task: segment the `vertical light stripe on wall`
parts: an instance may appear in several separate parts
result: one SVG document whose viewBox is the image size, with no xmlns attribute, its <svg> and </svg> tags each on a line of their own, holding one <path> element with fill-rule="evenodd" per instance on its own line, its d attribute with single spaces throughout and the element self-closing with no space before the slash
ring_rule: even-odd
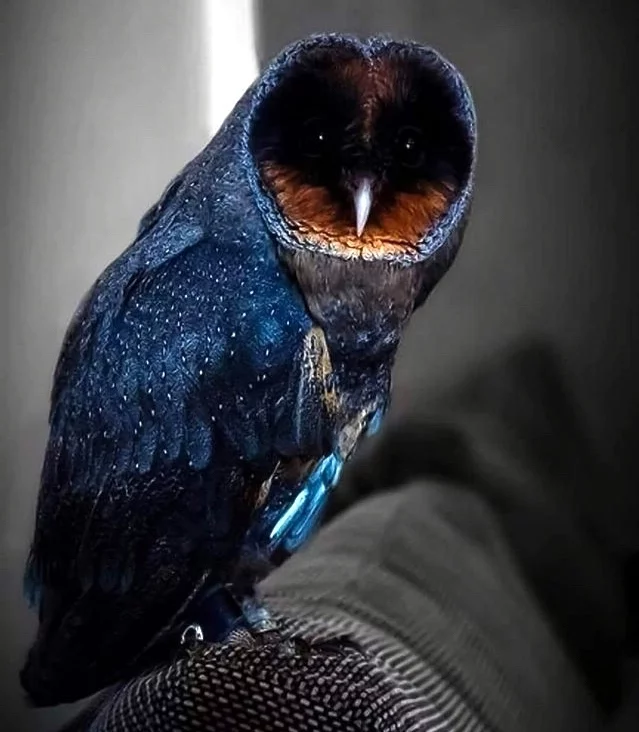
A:
<svg viewBox="0 0 639 732">
<path fill-rule="evenodd" d="M 203 0 L 203 7 L 206 52 L 208 65 L 207 93 L 208 97 L 207 124 L 211 136 L 215 133 L 240 97 L 257 75 L 257 60 L 255 48 L 253 0 Z"/>
</svg>

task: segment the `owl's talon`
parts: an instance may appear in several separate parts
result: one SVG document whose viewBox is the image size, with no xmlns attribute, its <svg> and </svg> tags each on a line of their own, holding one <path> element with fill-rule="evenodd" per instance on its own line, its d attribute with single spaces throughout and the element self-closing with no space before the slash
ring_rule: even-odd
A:
<svg viewBox="0 0 639 732">
<path fill-rule="evenodd" d="M 197 644 L 204 641 L 204 633 L 201 626 L 195 623 L 193 623 L 184 628 L 180 638 L 180 646 L 188 650 L 192 650 Z"/>
<path fill-rule="evenodd" d="M 253 597 L 242 599 L 241 605 L 242 613 L 247 624 L 252 633 L 259 635 L 267 634 L 275 632 L 279 629 L 279 624 L 271 615 L 267 608 Z"/>
</svg>

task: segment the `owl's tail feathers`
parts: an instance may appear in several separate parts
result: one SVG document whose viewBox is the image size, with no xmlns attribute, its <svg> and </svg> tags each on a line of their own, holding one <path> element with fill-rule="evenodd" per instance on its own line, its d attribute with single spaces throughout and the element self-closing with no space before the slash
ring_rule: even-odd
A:
<svg viewBox="0 0 639 732">
<path fill-rule="evenodd" d="M 31 706 L 42 707 L 71 703 L 90 696 L 166 659 L 166 654 L 179 646 L 179 633 L 186 612 L 206 584 L 208 573 L 201 575 L 171 567 L 162 574 L 153 567 L 151 572 L 140 575 L 139 583 L 130 591 L 107 590 L 96 585 L 63 594 L 49 587 L 42 591 L 40 599 L 40 624 L 37 636 L 20 673 L 20 680 Z"/>
<path fill-rule="evenodd" d="M 82 599 L 70 603 L 52 591 L 43 591 L 40 607 L 40 625 L 36 639 L 28 652 L 25 664 L 20 673 L 20 681 L 30 705 L 36 707 L 44 707 L 73 702 L 90 695 L 105 685 L 96 683 L 95 670 L 91 657 L 95 642 L 89 635 L 87 624 L 95 631 L 94 625 L 83 620 Z"/>
</svg>

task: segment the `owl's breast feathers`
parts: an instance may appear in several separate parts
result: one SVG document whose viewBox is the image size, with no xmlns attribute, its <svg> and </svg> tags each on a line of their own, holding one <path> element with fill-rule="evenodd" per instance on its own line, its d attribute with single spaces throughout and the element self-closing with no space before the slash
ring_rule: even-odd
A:
<svg viewBox="0 0 639 732">
<path fill-rule="evenodd" d="M 270 558 L 276 555 L 284 557 L 298 549 L 310 536 L 321 518 L 331 490 L 338 481 L 345 463 L 353 453 L 362 437 L 376 427 L 375 421 L 380 419 L 386 407 L 389 388 L 390 362 L 378 362 L 373 374 L 364 368 L 348 370 L 358 372 L 359 382 L 355 387 L 353 381 L 340 379 L 340 371 L 334 368 L 325 334 L 319 326 L 313 326 L 304 339 L 302 354 L 302 373 L 299 384 L 299 404 L 316 404 L 324 426 L 329 425 L 330 439 L 324 442 L 323 452 L 303 457 L 280 458 L 272 474 L 261 486 L 244 549 L 254 553 L 264 551 Z M 301 409 L 296 412 L 298 419 L 302 413 Z"/>
</svg>

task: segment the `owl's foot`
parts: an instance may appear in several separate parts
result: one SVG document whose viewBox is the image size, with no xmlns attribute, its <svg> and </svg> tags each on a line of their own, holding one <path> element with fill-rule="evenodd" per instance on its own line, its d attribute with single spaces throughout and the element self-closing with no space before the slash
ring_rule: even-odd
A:
<svg viewBox="0 0 639 732">
<path fill-rule="evenodd" d="M 279 624 L 273 617 L 268 609 L 254 596 L 244 598 L 241 603 L 242 613 L 248 629 L 256 636 L 263 636 L 266 634 L 276 633 L 280 628 Z"/>
<path fill-rule="evenodd" d="M 243 593 L 230 586 L 219 586 L 204 598 L 190 613 L 190 623 L 184 627 L 181 636 L 181 646 L 189 648 L 201 643 L 223 643 L 239 633 L 250 633 L 254 640 L 261 642 L 267 642 L 277 635 L 280 627 L 264 604 L 256 597 L 255 593 Z"/>
<path fill-rule="evenodd" d="M 188 624 L 183 629 L 181 636 L 181 646 L 186 647 L 192 647 L 201 642 L 208 643 L 215 643 L 224 642 L 229 635 L 245 624 L 241 605 L 229 588 L 223 585 L 217 585 L 207 592 L 197 603 L 190 607 L 188 614 Z"/>
</svg>

